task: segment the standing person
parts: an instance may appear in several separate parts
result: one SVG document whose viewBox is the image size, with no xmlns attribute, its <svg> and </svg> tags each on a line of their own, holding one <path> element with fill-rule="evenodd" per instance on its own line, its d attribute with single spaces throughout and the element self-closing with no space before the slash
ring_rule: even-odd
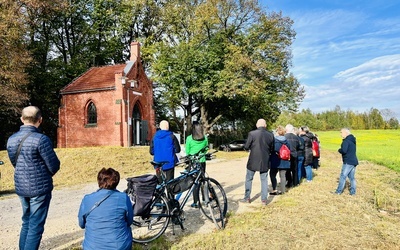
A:
<svg viewBox="0 0 400 250">
<path fill-rule="evenodd" d="M 192 155 L 196 154 L 206 147 L 207 145 L 208 147 L 208 142 L 207 138 L 204 134 L 203 130 L 203 126 L 198 122 L 193 122 L 192 127 L 192 134 L 187 137 L 186 140 L 185 151 L 187 155 Z M 198 200 L 197 193 L 198 186 L 196 186 L 194 191 L 193 192 L 193 204 L 191 204 L 191 207 L 198 208 Z M 206 160 L 205 156 L 200 159 L 201 167 L 201 168 L 204 173 L 206 169 Z"/>
<path fill-rule="evenodd" d="M 317 134 L 314 134 L 313 145 L 313 168 L 317 170 L 320 166 L 320 142 L 318 137 Z M 315 153 L 314 155 L 314 151 L 315 149 Z"/>
<path fill-rule="evenodd" d="M 284 136 L 285 136 L 291 147 L 290 169 L 286 173 L 287 185 L 289 188 L 292 187 L 299 185 L 298 170 L 298 152 L 300 145 L 299 139 L 295 132 L 293 125 L 289 124 L 287 124 L 285 128 L 286 132 Z"/>
<path fill-rule="evenodd" d="M 166 182 L 174 178 L 174 169 L 175 165 L 178 161 L 176 154 L 181 152 L 181 148 L 179 142 L 172 132 L 169 129 L 169 124 L 167 120 L 161 121 L 159 127 L 161 128 L 155 134 L 153 138 L 150 142 L 150 154 L 154 156 L 154 161 L 159 162 L 166 161 L 170 162 L 163 165 L 162 169 L 166 176 Z"/>
<path fill-rule="evenodd" d="M 271 183 L 273 191 L 269 193 L 272 195 L 283 194 L 286 192 L 286 175 L 287 171 L 290 171 L 291 161 L 282 159 L 279 156 L 279 152 L 282 146 L 282 145 L 286 145 L 290 150 L 292 152 L 291 146 L 289 142 L 284 135 L 285 135 L 285 130 L 282 126 L 278 126 L 276 130 L 275 140 L 274 147 L 274 152 L 271 156 L 271 168 L 270 175 Z M 277 190 L 277 181 L 276 176 L 279 171 L 280 183 L 280 191 Z"/>
<path fill-rule="evenodd" d="M 133 210 L 131 201 L 127 194 L 119 191 L 116 188 L 120 180 L 120 173 L 112 168 L 103 168 L 98 172 L 97 179 L 99 189 L 95 192 L 84 196 L 79 209 L 78 218 L 79 226 L 85 230 L 85 236 L 81 247 L 86 250 L 108 249 L 123 250 L 132 250 L 132 232 L 130 226 L 133 222 Z"/>
<path fill-rule="evenodd" d="M 21 120 L 23 124 L 18 132 L 14 134 L 8 139 L 7 146 L 8 155 L 15 170 L 14 174 L 15 190 L 20 199 L 22 207 L 22 223 L 19 241 L 19 249 L 24 250 L 38 249 L 42 237 L 50 203 L 52 197 L 53 183 L 53 177 L 60 168 L 60 162 L 54 150 L 50 138 L 40 132 L 39 127 L 42 122 L 42 115 L 40 109 L 34 106 L 27 106 L 22 111 Z"/>
<path fill-rule="evenodd" d="M 269 167 L 270 156 L 274 149 L 274 137 L 272 133 L 266 130 L 266 121 L 263 119 L 259 119 L 256 124 L 257 129 L 249 132 L 244 148 L 250 151 L 247 164 L 247 169 L 245 183 L 245 191 L 244 198 L 240 201 L 250 203 L 251 192 L 252 186 L 252 182 L 255 172 L 258 171 L 260 172 L 261 187 L 261 200 L 264 206 L 267 204 L 268 188 L 268 182 L 267 178 Z"/>
<path fill-rule="evenodd" d="M 358 160 L 356 154 L 356 138 L 353 136 L 348 128 L 342 128 L 341 131 L 341 136 L 343 139 L 341 146 L 338 151 L 342 156 L 343 163 L 338 186 L 335 193 L 340 194 L 342 193 L 345 186 L 346 178 L 348 177 L 350 181 L 350 195 L 356 195 L 356 184 L 355 175 L 356 167 L 358 164 Z"/>
<path fill-rule="evenodd" d="M 298 169 L 298 181 L 299 185 L 301 183 L 301 179 L 306 177 L 304 165 L 305 151 L 305 144 L 304 140 L 300 135 L 299 130 L 300 132 L 300 129 L 296 129 L 296 133 L 298 137 L 299 141 L 299 147 L 297 151 Z"/>
<path fill-rule="evenodd" d="M 305 169 L 307 182 L 311 182 L 313 178 L 313 174 L 312 170 L 313 164 L 312 142 L 314 137 L 307 126 L 302 126 L 300 129 L 300 135 L 304 141 L 304 162 L 303 164 Z"/>
</svg>

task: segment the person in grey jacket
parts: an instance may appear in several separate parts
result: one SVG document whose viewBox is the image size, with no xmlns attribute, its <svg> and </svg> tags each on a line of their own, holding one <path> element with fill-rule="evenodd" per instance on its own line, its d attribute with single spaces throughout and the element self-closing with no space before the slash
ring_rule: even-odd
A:
<svg viewBox="0 0 400 250">
<path fill-rule="evenodd" d="M 22 224 L 19 241 L 19 249 L 29 250 L 34 249 L 38 249 L 44 230 L 44 226 L 47 216 L 53 189 L 53 182 L 52 177 L 56 174 L 60 167 L 60 162 L 54 150 L 50 138 L 40 132 L 38 128 L 42 122 L 42 117 L 41 112 L 36 106 L 27 106 L 22 111 L 21 120 L 23 124 L 18 132 L 14 134 L 8 139 L 7 146 L 8 155 L 11 162 L 15 169 L 14 174 L 15 190 L 20 199 L 22 207 Z"/>
<path fill-rule="evenodd" d="M 358 164 L 358 160 L 356 154 L 356 138 L 353 136 L 348 128 L 342 128 L 341 131 L 341 135 L 343 139 L 341 146 L 337 151 L 342 155 L 342 159 L 343 163 L 341 172 L 337 189 L 336 188 L 335 194 L 341 194 L 345 186 L 346 178 L 348 177 L 350 181 L 350 195 L 356 195 L 356 184 L 355 175 L 356 167 Z"/>
<path fill-rule="evenodd" d="M 245 192 L 244 199 L 240 200 L 243 202 L 250 203 L 251 199 L 252 180 L 256 171 L 260 171 L 261 189 L 261 198 L 262 204 L 267 205 L 268 187 L 268 182 L 267 177 L 270 165 L 270 156 L 274 149 L 274 136 L 271 132 L 266 130 L 266 121 L 263 119 L 259 119 L 256 124 L 257 129 L 249 132 L 244 148 L 250 151 L 247 164 L 247 169 L 245 183 Z"/>
</svg>

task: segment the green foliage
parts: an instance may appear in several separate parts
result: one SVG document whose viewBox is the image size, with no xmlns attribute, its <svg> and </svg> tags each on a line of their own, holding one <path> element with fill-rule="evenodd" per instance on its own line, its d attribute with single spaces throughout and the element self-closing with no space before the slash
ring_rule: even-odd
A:
<svg viewBox="0 0 400 250">
<path fill-rule="evenodd" d="M 168 35 L 163 38 L 161 42 L 154 44 L 151 49 L 154 53 L 151 70 L 153 76 L 162 92 L 159 97 L 174 110 L 179 107 L 184 109 L 189 122 L 195 117 L 202 122 L 207 131 L 221 119 L 254 123 L 259 117 L 269 117 L 268 121 L 274 120 L 282 110 L 295 110 L 304 93 L 299 83 L 289 72 L 291 55 L 289 48 L 295 35 L 291 27 L 293 21 L 276 13 L 269 14 L 262 12 L 256 1 L 224 1 L 214 0 L 194 3 L 181 1 L 173 1 L 164 7 L 165 19 Z"/>
</svg>

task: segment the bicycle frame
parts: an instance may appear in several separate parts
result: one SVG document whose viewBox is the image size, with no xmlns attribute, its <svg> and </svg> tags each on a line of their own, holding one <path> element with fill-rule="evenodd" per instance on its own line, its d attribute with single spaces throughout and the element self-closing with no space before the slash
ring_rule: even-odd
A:
<svg viewBox="0 0 400 250">
<path fill-rule="evenodd" d="M 185 229 L 183 223 L 185 219 L 184 208 L 191 195 L 195 192 L 195 195 L 199 195 L 199 208 L 208 220 L 212 220 L 219 230 L 224 228 L 224 215 L 219 204 L 218 197 L 214 187 L 220 191 L 224 206 L 226 212 L 226 198 L 225 193 L 219 183 L 213 179 L 208 177 L 203 169 L 199 160 L 206 155 L 211 156 L 213 153 L 206 153 L 202 150 L 199 154 L 188 156 L 184 162 L 187 165 L 186 172 L 181 172 L 181 175 L 169 181 L 165 181 L 165 174 L 162 170 L 162 166 L 167 162 L 151 162 L 155 169 L 160 182 L 154 191 L 150 214 L 145 216 L 134 216 L 134 220 L 132 230 L 135 230 L 134 234 L 133 241 L 139 243 L 147 243 L 161 236 L 165 231 L 168 225 L 172 225 L 172 230 L 174 235 L 174 225 L 179 225 L 183 231 Z M 179 203 L 175 195 L 181 195 L 184 191 L 186 193 Z M 190 178 L 190 182 L 183 182 L 185 178 Z M 208 209 L 209 213 L 205 212 L 204 208 Z M 198 186 L 200 188 L 195 190 Z"/>
<path fill-rule="evenodd" d="M 160 171 L 162 176 L 163 182 L 156 188 L 156 192 L 160 194 L 162 193 L 166 193 L 168 198 L 173 197 L 174 194 L 170 193 L 169 189 L 168 188 L 169 186 L 177 181 L 183 180 L 189 176 L 196 176 L 196 177 L 193 183 L 190 188 L 186 193 L 186 194 L 183 198 L 182 202 L 180 204 L 179 208 L 182 210 L 189 199 L 194 190 L 195 186 L 200 184 L 200 178 L 204 178 L 204 174 L 200 168 L 196 168 L 186 173 L 183 173 L 179 176 L 165 183 L 165 176 L 162 170 L 161 171 L 161 166 L 156 167 L 156 171 Z"/>
<path fill-rule="evenodd" d="M 168 187 L 173 183 L 178 182 L 189 176 L 196 176 L 194 181 L 189 190 L 188 190 L 183 198 L 182 203 L 177 200 L 179 203 L 179 210 L 182 211 L 190 197 L 193 193 L 195 188 L 201 184 L 201 179 L 206 178 L 206 174 L 201 168 L 198 160 L 207 155 L 211 155 L 216 152 L 209 153 L 205 150 L 209 148 L 205 148 L 197 154 L 193 155 L 189 155 L 180 159 L 186 159 L 185 162 L 188 166 L 189 169 L 188 172 L 183 173 L 179 176 L 165 183 L 165 175 L 162 169 L 162 165 L 166 163 L 164 162 L 158 164 L 153 162 L 152 164 L 156 167 L 156 173 L 161 175 L 162 183 L 156 188 L 156 192 L 159 195 L 166 194 L 166 198 L 169 200 L 174 199 L 174 194 L 171 193 Z M 174 207 L 170 216 L 174 218 Z M 206 187 L 203 192 L 207 193 Z M 183 226 L 181 222 L 180 224 L 183 229 Z M 204 196 L 208 198 L 208 194 Z M 206 199 L 205 202 L 209 202 Z"/>
</svg>

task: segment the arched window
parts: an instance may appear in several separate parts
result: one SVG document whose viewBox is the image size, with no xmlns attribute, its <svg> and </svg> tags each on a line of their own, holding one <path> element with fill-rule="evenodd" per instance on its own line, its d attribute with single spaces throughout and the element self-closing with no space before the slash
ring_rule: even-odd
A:
<svg viewBox="0 0 400 250">
<path fill-rule="evenodd" d="M 92 102 L 91 101 L 87 108 L 87 124 L 88 124 L 92 125 L 97 124 L 97 112 L 95 104 Z"/>
</svg>

